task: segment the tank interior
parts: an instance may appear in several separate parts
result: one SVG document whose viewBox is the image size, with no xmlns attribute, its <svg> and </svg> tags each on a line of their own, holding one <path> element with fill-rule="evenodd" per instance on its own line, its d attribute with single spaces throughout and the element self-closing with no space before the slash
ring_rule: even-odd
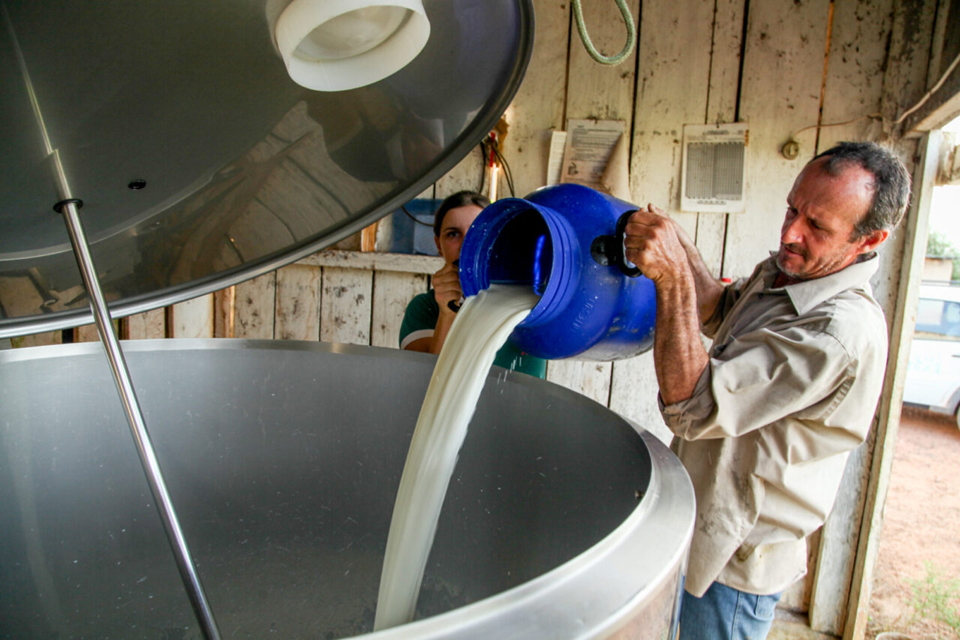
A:
<svg viewBox="0 0 960 640">
<path fill-rule="evenodd" d="M 404 458 L 433 365 L 432 357 L 371 348 L 236 341 L 164 341 L 127 344 L 127 357 L 159 459 L 221 631 L 232 637 L 342 637 L 371 631 L 383 552 Z M 2 634 L 15 637 L 174 637 L 198 631 L 98 343 L 2 352 L 0 364 L 0 511 L 6 515 L 0 554 Z M 446 498 L 418 607 L 418 619 L 482 600 L 549 572 L 600 542 L 636 510 L 651 484 L 652 462 L 647 445 L 629 424 L 599 405 L 554 385 L 494 368 L 481 398 Z M 683 548 L 682 532 L 670 545 Z"/>
</svg>

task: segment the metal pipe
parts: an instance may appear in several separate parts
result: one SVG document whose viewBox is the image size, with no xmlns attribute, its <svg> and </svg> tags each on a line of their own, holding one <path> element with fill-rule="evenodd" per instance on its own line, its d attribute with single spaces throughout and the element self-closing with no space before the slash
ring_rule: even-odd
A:
<svg viewBox="0 0 960 640">
<path fill-rule="evenodd" d="M 219 640 L 220 636 L 165 483 L 131 380 L 96 273 L 88 243 L 79 218 L 77 201 L 72 198 L 57 149 L 51 153 L 54 175 L 62 200 L 56 208 L 63 214 L 83 282 L 89 295 L 95 321 L 142 465 L 191 604 L 206 638 L 213 640 Z"/>
<path fill-rule="evenodd" d="M 0 1 L 0 10 L 8 29 L 45 151 L 50 161 L 55 185 L 61 200 L 54 208 L 64 216 L 68 232 L 84 285 L 90 298 L 91 308 L 144 471 L 179 569 L 187 593 L 201 628 L 208 639 L 219 640 L 220 636 L 164 481 L 129 374 L 96 273 L 89 247 L 78 214 L 78 206 L 82 206 L 82 201 L 74 199 L 57 149 L 53 147 L 19 42 L 5 2 Z"/>
</svg>

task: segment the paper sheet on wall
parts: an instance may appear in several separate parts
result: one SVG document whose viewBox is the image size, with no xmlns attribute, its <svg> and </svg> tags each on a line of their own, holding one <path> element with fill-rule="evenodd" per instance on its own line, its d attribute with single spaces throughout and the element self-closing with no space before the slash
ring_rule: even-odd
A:
<svg viewBox="0 0 960 640">
<path fill-rule="evenodd" d="M 551 135 L 546 181 L 546 186 L 557 185 L 560 181 L 563 163 L 565 146 L 567 135 L 566 131 L 553 131 Z"/>
<path fill-rule="evenodd" d="M 562 183 L 576 183 L 604 191 L 602 180 L 607 164 L 618 141 L 625 133 L 625 122 L 621 120 L 569 120 L 560 181 Z"/>
</svg>

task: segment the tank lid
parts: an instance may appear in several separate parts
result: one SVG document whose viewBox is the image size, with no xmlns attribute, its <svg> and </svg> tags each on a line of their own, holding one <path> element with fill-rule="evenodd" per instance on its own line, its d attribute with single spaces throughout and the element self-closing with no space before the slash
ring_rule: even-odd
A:
<svg viewBox="0 0 960 640">
<path fill-rule="evenodd" d="M 457 164 L 493 127 L 519 87 L 533 45 L 533 0 L 422 0 L 430 24 L 428 41 L 410 64 L 380 81 L 344 91 L 324 92 L 304 88 L 290 79 L 271 32 L 290 0 L 170 3 L 165 0 L 143 0 L 132 10 L 126 1 L 40 0 L 0 5 L 0 187 L 0 338 L 59 329 L 93 322 L 62 217 L 52 207 L 60 200 L 49 162 L 49 148 L 59 152 L 73 197 L 82 200 L 81 216 L 104 291 L 114 316 L 129 315 L 188 299 L 268 272 L 339 241 L 400 207 Z"/>
</svg>

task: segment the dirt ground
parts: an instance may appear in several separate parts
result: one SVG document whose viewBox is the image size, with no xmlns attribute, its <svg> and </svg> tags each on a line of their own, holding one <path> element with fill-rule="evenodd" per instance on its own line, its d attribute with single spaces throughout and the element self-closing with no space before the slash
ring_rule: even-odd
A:
<svg viewBox="0 0 960 640">
<path fill-rule="evenodd" d="M 911 604 L 914 594 L 910 581 L 926 580 L 929 571 L 940 577 L 934 579 L 941 591 L 960 578 L 960 430 L 953 420 L 916 409 L 904 408 L 886 504 L 878 560 L 874 578 L 867 638 L 873 638 L 882 631 L 896 631 L 916 640 L 960 638 L 960 630 L 916 616 Z M 960 595 L 947 604 L 960 614 Z"/>
</svg>

